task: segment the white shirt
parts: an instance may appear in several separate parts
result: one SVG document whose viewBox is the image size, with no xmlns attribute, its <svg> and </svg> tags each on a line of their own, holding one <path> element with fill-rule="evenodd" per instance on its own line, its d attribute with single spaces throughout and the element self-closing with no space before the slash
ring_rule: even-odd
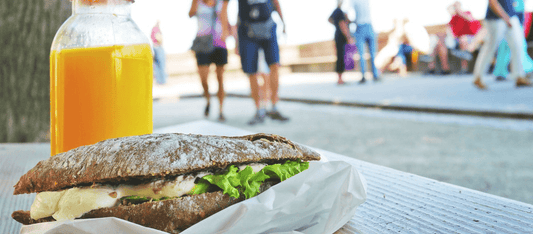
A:
<svg viewBox="0 0 533 234">
<path fill-rule="evenodd" d="M 360 25 L 361 24 L 371 24 L 370 6 L 369 1 L 370 0 L 352 0 L 352 6 L 354 7 L 355 11 L 356 14 L 355 19 L 356 24 Z"/>
</svg>

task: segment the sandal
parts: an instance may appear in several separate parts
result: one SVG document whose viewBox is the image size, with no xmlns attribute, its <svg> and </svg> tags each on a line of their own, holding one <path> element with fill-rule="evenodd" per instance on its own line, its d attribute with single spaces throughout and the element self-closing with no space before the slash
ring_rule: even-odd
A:
<svg viewBox="0 0 533 234">
<path fill-rule="evenodd" d="M 532 86 L 532 83 L 528 80 L 524 78 L 517 78 L 516 82 L 516 86 L 517 88 L 522 87 Z"/>
<path fill-rule="evenodd" d="M 225 122 L 226 120 L 223 114 L 221 112 L 219 115 L 218 121 L 221 122 Z"/>
<path fill-rule="evenodd" d="M 206 117 L 210 116 L 209 115 L 210 107 L 210 103 L 208 102 L 205 108 L 204 115 Z"/>
<path fill-rule="evenodd" d="M 483 83 L 481 80 L 482 79 L 477 78 L 479 79 L 476 79 L 473 83 L 478 89 L 483 90 L 487 90 L 487 86 L 484 84 Z"/>
</svg>

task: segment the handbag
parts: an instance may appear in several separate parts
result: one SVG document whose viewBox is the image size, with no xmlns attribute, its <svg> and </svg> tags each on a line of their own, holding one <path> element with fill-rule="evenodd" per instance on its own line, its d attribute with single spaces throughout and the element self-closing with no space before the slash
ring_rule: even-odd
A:
<svg viewBox="0 0 533 234">
<path fill-rule="evenodd" d="M 208 34 L 210 35 L 196 36 L 196 37 L 193 41 L 193 43 L 191 49 L 197 53 L 204 53 L 204 54 L 213 52 L 215 49 L 214 42 L 214 38 L 213 34 Z M 216 24 L 217 15 L 217 11 L 218 1 L 216 1 L 216 3 L 214 7 L 214 14 L 212 24 L 214 28 Z"/>
<path fill-rule="evenodd" d="M 191 49 L 197 53 L 211 53 L 215 48 L 213 41 L 213 36 L 212 34 L 208 34 L 210 35 L 198 36 L 196 37 L 193 42 Z"/>
<path fill-rule="evenodd" d="M 247 34 L 249 38 L 264 40 L 269 40 L 272 36 L 272 28 L 273 28 L 275 24 L 274 20 L 270 17 L 268 20 L 261 22 L 245 22 L 245 25 L 247 29 Z"/>
<path fill-rule="evenodd" d="M 355 67 L 355 63 L 354 56 L 357 52 L 357 48 L 355 44 L 347 44 L 345 45 L 345 49 L 344 62 L 345 70 L 353 70 Z"/>
</svg>

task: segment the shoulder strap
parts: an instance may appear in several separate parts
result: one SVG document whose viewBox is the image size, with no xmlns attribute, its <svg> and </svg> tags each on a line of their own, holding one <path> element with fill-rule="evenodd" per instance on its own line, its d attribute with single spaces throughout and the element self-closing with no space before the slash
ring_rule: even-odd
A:
<svg viewBox="0 0 533 234">
<path fill-rule="evenodd" d="M 218 5 L 219 1 L 217 0 L 215 0 L 214 10 L 213 15 L 214 13 L 213 22 L 213 27 L 216 27 L 216 23 L 218 16 L 217 12 L 218 8 Z"/>
</svg>

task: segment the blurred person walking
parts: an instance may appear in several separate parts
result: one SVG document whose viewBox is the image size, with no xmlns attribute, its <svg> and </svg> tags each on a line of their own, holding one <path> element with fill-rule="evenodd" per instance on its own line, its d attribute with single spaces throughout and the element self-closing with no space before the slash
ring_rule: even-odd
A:
<svg viewBox="0 0 533 234">
<path fill-rule="evenodd" d="M 270 101 L 272 105 L 271 109 L 268 113 L 269 117 L 275 120 L 286 121 L 290 119 L 282 115 L 277 108 L 279 83 L 279 49 L 276 30 L 277 26 L 272 17 L 273 11 L 277 11 L 283 24 L 283 32 L 285 32 L 285 24 L 278 0 L 239 0 L 238 27 L 238 38 L 242 69 L 249 77 L 251 92 L 256 108 L 256 113 L 252 119 L 247 123 L 251 125 L 262 123 L 267 115 L 266 108 L 261 107 L 260 91 L 258 81 L 258 55 L 260 47 L 264 50 L 265 58 L 270 70 L 270 74 L 268 80 L 268 84 L 270 92 Z"/>
<path fill-rule="evenodd" d="M 165 84 L 167 79 L 166 66 L 166 55 L 162 45 L 162 34 L 160 28 L 160 21 L 157 19 L 156 23 L 152 29 L 151 35 L 151 39 L 153 43 L 153 54 L 154 52 L 153 61 L 153 69 L 154 69 L 153 73 L 157 84 L 161 85 Z"/>
<path fill-rule="evenodd" d="M 494 69 L 493 74 L 496 78 L 496 81 L 503 81 L 507 80 L 508 71 L 508 67 L 510 60 L 510 48 L 507 42 L 504 39 L 501 43 L 498 49 L 496 62 Z M 530 76 L 530 74 L 533 74 L 533 61 L 528 54 L 527 49 L 527 43 L 524 36 L 522 42 L 522 50 L 523 48 L 522 57 L 522 65 L 527 76 Z M 514 7 L 518 17 L 523 31 L 524 23 L 524 13 L 525 9 L 523 0 L 515 0 L 515 5 Z"/>
<path fill-rule="evenodd" d="M 266 60 L 264 51 L 261 47 L 258 51 L 258 68 L 257 72 L 258 78 L 259 93 L 260 105 L 260 109 L 266 109 L 268 105 L 271 96 L 270 83 L 269 76 L 270 78 L 270 70 Z M 232 29 L 233 35 L 236 39 L 236 43 L 235 53 L 240 56 L 238 46 L 238 42 L 237 25 L 233 26 L 232 25 Z M 265 113 L 268 115 L 271 113 L 267 112 Z"/>
<path fill-rule="evenodd" d="M 213 62 L 216 66 L 216 74 L 218 85 L 219 114 L 218 121 L 222 122 L 226 121 L 223 112 L 223 104 L 225 96 L 224 85 L 224 67 L 228 62 L 228 52 L 226 46 L 226 40 L 230 29 L 227 18 L 227 6 L 228 2 L 223 0 L 192 0 L 191 7 L 189 13 L 189 17 L 197 16 L 198 28 L 197 36 L 193 45 L 197 61 L 198 71 L 206 100 L 207 101 L 204 113 L 205 117 L 209 117 L 210 107 L 210 96 L 208 83 L 209 67 Z"/>
<path fill-rule="evenodd" d="M 487 11 L 485 22 L 488 30 L 488 35 L 486 41 L 482 47 L 474 68 L 474 85 L 481 90 L 487 89 L 487 86 L 481 81 L 482 77 L 487 71 L 489 64 L 494 57 L 494 55 L 498 46 L 505 36 L 511 50 L 511 74 L 517 77 L 516 80 L 516 87 L 531 86 L 531 83 L 525 77 L 525 72 L 523 68 L 521 60 L 523 51 L 521 50 L 522 46 L 522 31 L 520 25 L 520 23 L 513 5 L 514 0 L 489 0 L 489 5 Z"/>
<path fill-rule="evenodd" d="M 365 83 L 366 80 L 365 75 L 366 67 L 366 63 L 364 53 L 365 52 L 364 48 L 365 42 L 368 47 L 368 51 L 370 55 L 370 60 L 372 68 L 373 78 L 375 81 L 379 80 L 380 75 L 374 61 L 376 56 L 377 47 L 377 43 L 375 34 L 372 25 L 370 13 L 370 5 L 369 0 L 352 0 L 352 5 L 355 10 L 355 22 L 357 26 L 354 36 L 356 41 L 356 45 L 359 52 L 360 58 L 360 65 L 363 76 L 359 83 Z"/>
<path fill-rule="evenodd" d="M 337 60 L 336 65 L 336 71 L 338 75 L 338 80 L 337 84 L 342 85 L 346 83 L 342 80 L 342 76 L 345 70 L 345 59 L 346 51 L 345 49 L 347 44 L 354 44 L 355 42 L 350 34 L 349 29 L 349 20 L 346 15 L 341 9 L 342 3 L 343 5 L 343 0 L 337 0 L 337 8 L 333 12 L 329 18 L 328 21 L 335 26 L 335 40 Z"/>
</svg>

